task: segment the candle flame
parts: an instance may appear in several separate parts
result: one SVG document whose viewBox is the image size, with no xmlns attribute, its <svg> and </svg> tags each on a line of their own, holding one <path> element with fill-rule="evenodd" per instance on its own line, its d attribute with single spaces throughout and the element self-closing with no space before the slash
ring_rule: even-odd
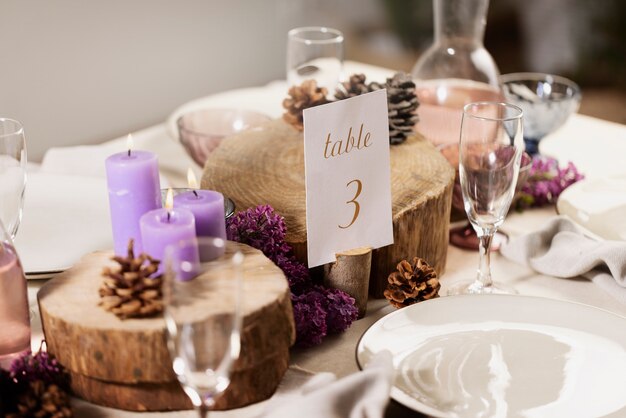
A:
<svg viewBox="0 0 626 418">
<path fill-rule="evenodd" d="M 173 192 L 171 188 L 168 188 L 165 201 L 165 207 L 168 212 L 172 209 L 174 204 L 173 201 Z"/>
<path fill-rule="evenodd" d="M 134 143 L 133 142 L 132 135 L 129 133 L 127 137 L 126 146 L 127 144 L 128 154 L 130 155 L 133 148 Z"/>
<path fill-rule="evenodd" d="M 188 168 L 187 174 L 188 186 L 189 188 L 196 189 L 198 188 L 198 185 L 196 177 L 191 168 Z"/>
</svg>

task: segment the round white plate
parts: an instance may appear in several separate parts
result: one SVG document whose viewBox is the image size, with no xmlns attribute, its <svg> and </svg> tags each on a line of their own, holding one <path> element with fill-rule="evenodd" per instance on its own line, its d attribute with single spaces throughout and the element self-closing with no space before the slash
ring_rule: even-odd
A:
<svg viewBox="0 0 626 418">
<path fill-rule="evenodd" d="M 448 296 L 417 304 L 397 311 L 377 321 L 362 337 L 357 346 L 357 361 L 360 367 L 367 364 L 372 355 L 382 350 L 388 350 L 392 353 L 396 375 L 391 395 L 393 399 L 414 410 L 436 417 L 583 417 L 626 416 L 626 318 L 586 305 L 535 297 L 491 295 Z"/>
<path fill-rule="evenodd" d="M 582 180 L 564 190 L 557 201 L 557 210 L 559 214 L 566 215 L 585 230 L 590 232 L 598 238 L 612 240 L 619 240 L 626 241 L 626 175 L 620 177 L 587 179 Z"/>
</svg>

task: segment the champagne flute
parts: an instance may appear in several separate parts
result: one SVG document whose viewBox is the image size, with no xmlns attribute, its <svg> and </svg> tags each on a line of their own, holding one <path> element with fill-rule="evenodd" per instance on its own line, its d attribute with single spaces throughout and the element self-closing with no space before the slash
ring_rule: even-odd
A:
<svg viewBox="0 0 626 418">
<path fill-rule="evenodd" d="M 27 157 L 24 130 L 22 124 L 15 120 L 4 118 L 0 118 L 0 219 L 3 223 L 12 240 L 14 240 L 22 218 L 23 202 L 26 183 L 26 171 Z"/>
<path fill-rule="evenodd" d="M 479 268 L 475 280 L 458 283 L 449 289 L 448 294 L 474 294 L 515 293 L 513 288 L 492 282 L 490 266 L 490 248 L 495 233 L 504 220 L 508 211 L 514 195 L 524 147 L 522 122 L 523 112 L 519 107 L 507 103 L 491 102 L 477 102 L 466 105 L 463 110 L 459 150 L 459 172 L 465 212 L 479 239 Z"/>
<path fill-rule="evenodd" d="M 174 371 L 183 389 L 198 411 L 201 418 L 205 417 L 215 404 L 216 400 L 229 386 L 231 369 L 240 352 L 241 307 L 243 253 L 226 248 L 226 241 L 220 238 L 200 237 L 192 240 L 182 241 L 167 248 L 165 254 L 165 279 L 164 283 L 165 313 L 169 349 Z"/>
</svg>

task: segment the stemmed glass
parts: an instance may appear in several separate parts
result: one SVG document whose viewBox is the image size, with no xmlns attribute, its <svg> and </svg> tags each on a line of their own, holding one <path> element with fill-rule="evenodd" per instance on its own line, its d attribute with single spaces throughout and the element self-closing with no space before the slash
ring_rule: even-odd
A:
<svg viewBox="0 0 626 418">
<path fill-rule="evenodd" d="M 26 183 L 26 171 L 27 157 L 24 130 L 20 122 L 10 119 L 4 118 L 0 118 L 0 218 L 10 236 L 14 240 L 22 218 L 23 202 L 24 194 Z"/>
<path fill-rule="evenodd" d="M 516 293 L 513 289 L 501 284 L 497 284 L 492 281 L 490 267 L 490 248 L 495 232 L 503 222 L 513 199 L 524 147 L 522 120 L 523 113 L 521 109 L 511 104 L 494 102 L 477 102 L 466 105 L 463 110 L 459 150 L 459 173 L 465 211 L 479 239 L 479 250 L 480 260 L 476 280 L 458 283 L 449 289 L 448 294 L 478 293 L 482 294 L 505 293 Z"/>
<path fill-rule="evenodd" d="M 165 275 L 164 286 L 165 316 L 167 327 L 168 345 L 175 373 L 182 387 L 201 417 L 205 417 L 215 404 L 216 400 L 229 386 L 232 366 L 239 356 L 240 348 L 242 273 L 243 253 L 226 248 L 226 242 L 219 238 L 201 237 L 193 240 L 183 241 L 167 247 L 165 253 Z"/>
</svg>

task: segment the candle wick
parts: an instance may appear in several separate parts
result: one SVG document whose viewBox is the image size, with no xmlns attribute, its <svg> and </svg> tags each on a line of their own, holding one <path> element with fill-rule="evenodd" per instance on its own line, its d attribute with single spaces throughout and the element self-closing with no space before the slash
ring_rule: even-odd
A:
<svg viewBox="0 0 626 418">
<path fill-rule="evenodd" d="M 193 193 L 197 199 L 199 197 L 197 191 L 195 190 L 193 190 Z"/>
<path fill-rule="evenodd" d="M 167 221 L 169 224 L 171 216 L 171 212 L 169 210 L 167 213 Z"/>
</svg>

